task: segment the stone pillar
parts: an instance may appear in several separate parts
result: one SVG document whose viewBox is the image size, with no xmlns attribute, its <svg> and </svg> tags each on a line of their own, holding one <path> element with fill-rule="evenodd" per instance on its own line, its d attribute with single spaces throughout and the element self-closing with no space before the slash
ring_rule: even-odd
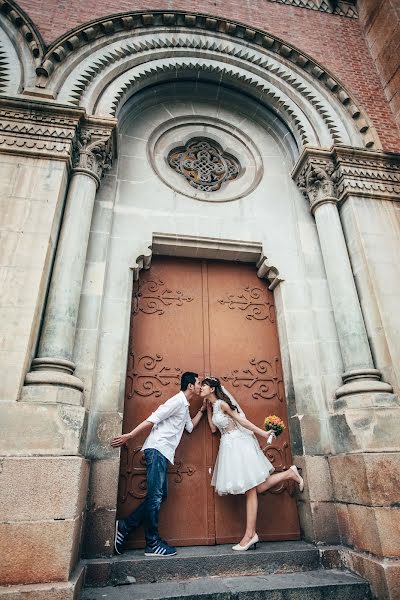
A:
<svg viewBox="0 0 400 600">
<path fill-rule="evenodd" d="M 315 218 L 333 309 L 344 368 L 343 385 L 335 391 L 336 399 L 366 393 L 375 393 L 392 394 L 392 385 L 381 381 L 381 372 L 374 365 L 367 334 L 338 210 L 338 199 L 333 178 L 334 164 L 329 155 L 321 152 L 314 155 L 304 153 L 294 173 L 294 177 L 310 202 L 310 209 Z"/>
<path fill-rule="evenodd" d="M 400 577 L 399 492 L 396 475 L 400 464 L 400 403 L 390 384 L 396 385 L 398 369 L 398 339 L 393 344 L 393 332 L 400 331 L 400 317 L 394 308 L 400 304 L 400 286 L 398 274 L 398 257 L 400 253 L 400 229 L 396 212 L 400 189 L 400 155 L 346 147 L 335 147 L 328 151 L 309 148 L 305 149 L 293 172 L 293 177 L 308 199 L 317 227 L 331 298 L 344 367 L 343 384 L 337 391 L 329 421 L 333 452 L 325 457 L 325 470 L 330 479 L 331 501 L 334 505 L 340 537 L 342 565 L 358 573 L 370 582 L 373 595 L 384 600 L 398 598 L 398 582 Z M 315 457 L 303 456 L 308 495 L 312 498 L 315 476 Z M 382 370 L 391 383 L 382 382 Z"/>
<path fill-rule="evenodd" d="M 25 386 L 45 386 L 46 390 L 41 390 L 40 401 L 55 401 L 70 404 L 81 404 L 82 381 L 73 375 L 75 367 L 72 359 L 81 290 L 95 194 L 104 170 L 111 165 L 112 158 L 111 127 L 91 125 L 87 124 L 80 130 L 73 155 L 73 170 L 66 201 L 66 205 L 48 297 L 37 355 L 32 362 L 31 371 L 26 375 Z M 68 393 L 58 393 L 57 386 L 68 387 Z M 30 391 L 25 391 L 24 400 L 28 399 Z M 33 395 L 38 396 L 38 388 Z"/>
</svg>

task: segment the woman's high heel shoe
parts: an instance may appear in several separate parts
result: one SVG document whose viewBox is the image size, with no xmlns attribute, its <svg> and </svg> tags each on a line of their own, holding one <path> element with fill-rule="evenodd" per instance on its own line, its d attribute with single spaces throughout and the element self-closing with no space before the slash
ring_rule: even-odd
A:
<svg viewBox="0 0 400 600">
<path fill-rule="evenodd" d="M 258 536 L 256 533 L 251 540 L 246 545 L 242 546 L 240 544 L 236 544 L 236 545 L 232 547 L 232 550 L 239 551 L 246 551 L 251 548 L 257 549 L 256 548 L 256 546 L 259 540 Z"/>
<path fill-rule="evenodd" d="M 289 468 L 294 471 L 297 476 L 299 477 L 300 481 L 298 482 L 299 484 L 299 491 L 302 492 L 303 492 L 304 488 L 304 481 L 300 474 L 299 473 L 297 467 L 294 465 L 293 465 Z"/>
</svg>

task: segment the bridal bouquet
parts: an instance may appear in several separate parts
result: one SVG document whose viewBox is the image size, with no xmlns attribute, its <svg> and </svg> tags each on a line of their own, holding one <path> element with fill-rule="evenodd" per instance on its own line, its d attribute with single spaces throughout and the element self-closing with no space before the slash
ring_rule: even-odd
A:
<svg viewBox="0 0 400 600">
<path fill-rule="evenodd" d="M 275 415 L 272 415 L 265 418 L 264 423 L 264 427 L 266 431 L 271 431 L 270 435 L 267 440 L 267 443 L 270 445 L 274 437 L 278 436 L 282 433 L 285 428 L 285 425 L 282 419 Z"/>
</svg>

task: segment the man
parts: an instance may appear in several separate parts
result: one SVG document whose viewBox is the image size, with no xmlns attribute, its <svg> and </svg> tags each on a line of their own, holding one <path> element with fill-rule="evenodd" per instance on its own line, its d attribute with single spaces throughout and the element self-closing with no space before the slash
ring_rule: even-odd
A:
<svg viewBox="0 0 400 600">
<path fill-rule="evenodd" d="M 116 437 L 110 442 L 113 447 L 123 446 L 127 441 L 146 431 L 151 430 L 142 447 L 145 456 L 146 464 L 147 494 L 144 500 L 127 518 L 116 520 L 115 539 L 114 546 L 117 554 L 121 554 L 130 531 L 144 523 L 146 543 L 145 556 L 170 556 L 176 554 L 176 550 L 159 537 L 158 522 L 161 503 L 167 498 L 167 475 L 168 463 L 174 464 L 175 451 L 181 439 L 184 429 L 191 433 L 201 420 L 202 414 L 207 410 L 206 401 L 192 420 L 189 413 L 189 401 L 200 394 L 201 386 L 198 374 L 193 372 L 184 372 L 181 378 L 181 391 L 163 404 L 144 421 L 128 433 Z"/>
</svg>

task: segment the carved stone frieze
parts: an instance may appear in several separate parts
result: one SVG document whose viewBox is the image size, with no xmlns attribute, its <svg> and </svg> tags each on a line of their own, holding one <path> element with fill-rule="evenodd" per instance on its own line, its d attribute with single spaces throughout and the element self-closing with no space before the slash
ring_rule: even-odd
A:
<svg viewBox="0 0 400 600">
<path fill-rule="evenodd" d="M 77 126 L 84 113 L 81 109 L 74 109 L 68 108 L 64 110 L 59 107 L 55 108 L 40 102 L 34 104 L 23 101 L 16 101 L 5 97 L 0 100 L 0 152 L 15 153 L 53 157 L 62 160 L 70 159 L 71 150 Z"/>
<path fill-rule="evenodd" d="M 343 202 L 350 196 L 355 196 L 399 200 L 400 196 L 400 153 L 373 152 L 344 146 L 338 146 L 325 151 L 313 148 L 305 149 L 291 175 L 300 189 L 310 201 L 312 211 L 323 201 L 332 201 Z"/>
</svg>

